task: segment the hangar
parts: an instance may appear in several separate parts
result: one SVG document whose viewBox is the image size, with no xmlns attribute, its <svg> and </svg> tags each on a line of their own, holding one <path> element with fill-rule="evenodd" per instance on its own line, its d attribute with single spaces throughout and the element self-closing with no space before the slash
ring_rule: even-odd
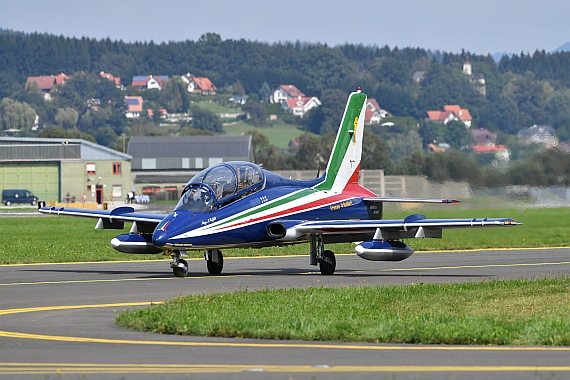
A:
<svg viewBox="0 0 570 380">
<path fill-rule="evenodd" d="M 132 190 L 131 171 L 131 156 L 91 142 L 81 139 L 0 137 L 0 189 L 28 189 L 46 203 L 76 200 L 78 202 L 84 201 L 101 203 L 117 199 L 124 199 L 127 193 Z"/>
<path fill-rule="evenodd" d="M 251 135 L 233 136 L 200 136 L 152 136 L 132 137 L 128 144 L 127 153 L 132 156 L 132 174 L 136 194 L 146 195 L 153 200 L 178 200 L 181 191 L 190 179 L 197 173 L 206 168 L 219 163 L 231 161 L 254 161 Z"/>
</svg>

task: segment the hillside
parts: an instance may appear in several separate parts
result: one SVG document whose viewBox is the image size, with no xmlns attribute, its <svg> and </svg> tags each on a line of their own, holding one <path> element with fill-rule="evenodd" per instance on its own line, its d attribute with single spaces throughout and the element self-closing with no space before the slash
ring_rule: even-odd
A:
<svg viewBox="0 0 570 380">
<path fill-rule="evenodd" d="M 398 122 L 386 129 L 376 125 L 367 129 L 374 134 L 367 139 L 383 149 L 391 162 L 381 157 L 366 163 L 402 173 L 429 173 L 427 144 L 444 142 L 453 148 L 462 149 L 473 144 L 470 132 L 455 124 L 443 126 L 426 120 L 429 111 L 443 112 L 444 106 L 456 106 L 470 114 L 470 130 L 484 128 L 495 136 L 494 143 L 509 147 L 511 161 L 529 159 L 540 147 L 521 143 L 515 136 L 518 132 L 534 125 L 551 127 L 560 146 L 570 139 L 570 52 L 522 54 L 502 57 L 497 64 L 491 56 L 437 52 L 416 48 L 395 48 L 348 44 L 332 47 L 320 44 L 282 43 L 271 44 L 240 40 L 223 40 L 215 33 L 206 34 L 196 41 L 162 43 L 125 43 L 120 41 L 68 38 L 43 34 L 25 34 L 11 31 L 0 33 L 0 110 L 2 130 L 19 129 L 21 135 L 37 135 L 52 136 L 56 133 L 77 133 L 92 135 L 98 143 L 113 147 L 121 143 L 121 136 L 197 133 L 243 133 L 251 126 L 270 139 L 262 151 L 272 152 L 270 146 L 284 148 L 292 138 L 305 131 L 324 136 L 336 130 L 348 93 L 360 87 Z M 269 97 L 280 84 L 292 84 L 309 96 L 317 97 L 322 105 L 308 112 L 302 119 L 279 111 L 269 101 Z M 312 166 L 327 153 L 321 153 L 323 139 L 306 135 L 300 142 L 312 147 L 305 153 L 315 157 L 284 157 L 270 161 L 285 166 Z M 182 78 L 189 73 L 197 77 L 210 79 L 217 89 L 216 94 L 204 97 L 188 93 Z M 30 76 L 54 76 L 65 73 L 65 84 L 46 90 L 26 84 Z M 150 75 L 166 79 L 161 90 L 145 90 L 133 85 L 133 78 Z M 142 98 L 141 112 L 144 117 L 126 117 L 125 95 Z M 250 117 L 246 120 L 227 120 L 217 116 L 229 109 Z M 122 80 L 122 88 L 99 76 L 102 71 Z M 247 96 L 247 103 L 237 106 L 229 104 L 229 98 Z M 479 165 L 489 164 L 494 160 L 472 156 Z M 172 115 L 172 122 L 164 123 L 164 114 Z M 269 115 L 276 115 L 277 121 L 269 121 Z M 193 107 L 207 101 L 207 106 Z M 276 150 L 273 154 L 289 154 Z"/>
</svg>

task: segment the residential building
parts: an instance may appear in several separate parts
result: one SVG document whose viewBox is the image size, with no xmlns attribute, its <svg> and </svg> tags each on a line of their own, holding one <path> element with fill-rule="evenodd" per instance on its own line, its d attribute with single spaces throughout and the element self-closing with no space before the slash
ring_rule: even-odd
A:
<svg viewBox="0 0 570 380">
<path fill-rule="evenodd" d="M 285 112 L 293 113 L 296 116 L 302 117 L 311 109 L 317 107 L 321 105 L 321 103 L 317 97 L 300 97 L 292 99 L 287 99 L 282 102 L 282 107 Z"/>
<path fill-rule="evenodd" d="M 466 128 L 470 128 L 472 123 L 472 118 L 470 114 L 468 109 L 463 109 L 458 105 L 445 105 L 443 111 L 431 110 L 427 112 L 427 120 L 436 122 L 442 124 L 446 125 L 452 121 L 460 121 L 465 124 Z"/>
<path fill-rule="evenodd" d="M 303 98 L 307 96 L 300 91 L 296 86 L 288 84 L 290 85 L 280 85 L 273 93 L 270 98 L 270 103 L 282 103 L 289 99 L 298 99 L 299 97 Z"/>
<path fill-rule="evenodd" d="M 119 77 L 114 77 L 111 73 L 107 73 L 103 71 L 101 71 L 99 75 L 100 75 L 100 77 L 107 79 L 111 81 L 115 84 L 116 88 L 123 90 L 125 88 L 124 87 L 121 82 L 121 78 Z"/>
<path fill-rule="evenodd" d="M 128 118 L 139 118 L 143 110 L 143 98 L 140 96 L 125 96 L 125 101 L 127 110 L 126 111 L 125 116 Z"/>
<path fill-rule="evenodd" d="M 388 112 L 380 107 L 375 99 L 371 99 L 367 99 L 365 114 L 365 124 L 369 125 L 372 124 L 380 124 L 383 118 L 388 117 Z"/>
<path fill-rule="evenodd" d="M 417 71 L 413 73 L 412 80 L 419 83 L 420 82 L 424 79 L 426 72 L 427 71 Z"/>
<path fill-rule="evenodd" d="M 131 86 L 140 88 L 141 89 L 156 89 L 161 90 L 161 89 L 165 82 L 169 80 L 169 77 L 166 75 L 158 75 L 156 76 L 150 75 L 146 76 L 134 76 L 132 80 Z"/>
<path fill-rule="evenodd" d="M 476 129 L 471 130 L 471 134 L 474 142 L 476 146 L 489 146 L 495 144 L 497 139 L 497 135 L 484 128 Z"/>
<path fill-rule="evenodd" d="M 51 100 L 51 92 L 58 86 L 64 84 L 66 80 L 70 79 L 70 77 L 62 73 L 57 75 L 41 76 L 32 76 L 28 77 L 26 82 L 25 89 L 27 90 L 31 84 L 31 83 L 35 83 L 44 94 L 44 99 L 48 101 Z"/>
<path fill-rule="evenodd" d="M 557 146 L 559 141 L 556 136 L 556 132 L 553 127 L 547 126 L 540 126 L 536 124 L 530 127 L 522 129 L 518 132 L 517 131 L 517 135 L 526 145 L 534 144 L 541 145 L 547 148 L 551 148 Z"/>
<path fill-rule="evenodd" d="M 187 84 L 187 88 L 189 93 L 197 93 L 203 95 L 215 95 L 217 90 L 216 86 L 212 83 L 210 79 L 205 77 L 197 77 L 188 73 L 182 76 L 182 81 Z"/>
</svg>

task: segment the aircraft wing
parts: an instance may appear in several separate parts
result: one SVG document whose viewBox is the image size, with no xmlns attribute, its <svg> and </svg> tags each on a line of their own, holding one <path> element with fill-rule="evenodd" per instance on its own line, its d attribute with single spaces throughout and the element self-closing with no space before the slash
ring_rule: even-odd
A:
<svg viewBox="0 0 570 380">
<path fill-rule="evenodd" d="M 374 234 L 374 239 L 396 240 L 406 238 L 441 238 L 442 229 L 467 228 L 513 226 L 523 224 L 516 220 L 509 218 L 485 218 L 463 219 L 427 219 L 424 215 L 414 214 L 402 220 L 362 220 L 314 221 L 304 222 L 295 226 L 295 230 L 301 234 L 320 234 L 324 235 L 335 234 Z"/>
<path fill-rule="evenodd" d="M 109 211 L 61 207 L 44 207 L 39 209 L 39 213 L 72 216 L 91 218 L 99 218 L 96 229 L 124 229 L 124 222 L 133 222 L 133 228 L 137 228 L 141 232 L 152 232 L 156 226 L 168 215 L 164 214 L 142 213 L 135 211 L 134 207 L 122 206 Z"/>
<path fill-rule="evenodd" d="M 405 198 L 383 197 L 366 197 L 362 199 L 366 202 L 373 202 L 382 203 L 386 202 L 403 203 L 460 203 L 460 200 L 442 199 L 418 198 Z"/>
</svg>

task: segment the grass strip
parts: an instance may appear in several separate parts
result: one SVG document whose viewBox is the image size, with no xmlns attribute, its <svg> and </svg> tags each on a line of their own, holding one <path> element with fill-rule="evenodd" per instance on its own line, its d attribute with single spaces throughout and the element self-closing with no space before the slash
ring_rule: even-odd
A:
<svg viewBox="0 0 570 380">
<path fill-rule="evenodd" d="M 548 278 L 533 280 L 517 280 L 454 284 L 417 284 L 410 286 L 289 289 L 252 291 L 242 290 L 231 293 L 194 295 L 168 301 L 164 304 L 141 309 L 124 311 L 116 316 L 116 323 L 121 326 L 142 331 L 169 334 L 222 337 L 354 342 L 437 344 L 550 345 L 570 345 L 570 302 L 570 278 Z"/>
<path fill-rule="evenodd" d="M 164 259 L 164 255 L 127 255 L 114 250 L 110 244 L 111 239 L 120 233 L 128 233 L 129 223 L 125 224 L 125 230 L 94 230 L 97 219 L 92 219 L 60 216 L 20 217 L 2 216 L 0 220 L 2 231 L 0 235 L 0 264 L 102 261 L 157 259 Z M 428 250 L 456 250 L 490 248 L 528 248 L 562 246 L 570 246 L 567 233 L 570 228 L 569 208 L 523 209 L 461 209 L 451 206 L 433 210 L 424 210 L 390 211 L 385 214 L 385 219 L 400 219 L 412 213 L 424 213 L 431 218 L 513 217 L 525 225 L 512 227 L 444 230 L 442 239 L 407 239 L 405 242 L 417 251 Z M 308 243 L 293 246 L 256 249 L 229 249 L 222 251 L 226 257 L 233 257 L 293 255 L 308 255 Z M 326 245 L 337 254 L 354 254 L 354 243 Z M 190 257 L 203 257 L 203 252 L 189 252 Z"/>
</svg>

